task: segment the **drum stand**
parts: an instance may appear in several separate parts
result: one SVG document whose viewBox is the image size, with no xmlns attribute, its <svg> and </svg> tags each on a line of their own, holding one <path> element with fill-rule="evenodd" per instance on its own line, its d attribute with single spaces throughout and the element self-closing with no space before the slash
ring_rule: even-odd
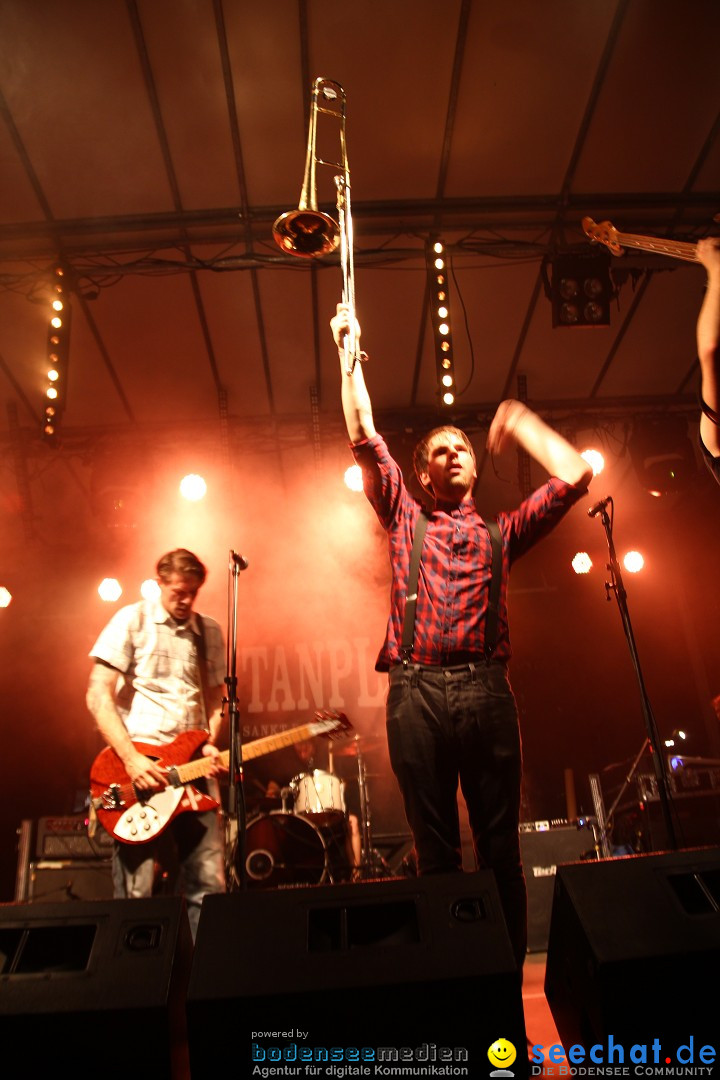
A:
<svg viewBox="0 0 720 1080">
<path fill-rule="evenodd" d="M 369 793 L 365 760 L 360 746 L 361 736 L 356 735 L 352 741 L 354 748 L 354 755 L 357 760 L 357 776 L 360 810 L 361 862 L 356 876 L 361 880 L 390 876 L 390 870 L 386 862 L 377 850 L 373 847 L 372 838 L 371 813 Z M 333 773 L 332 743 L 329 750 L 329 771 Z"/>
</svg>

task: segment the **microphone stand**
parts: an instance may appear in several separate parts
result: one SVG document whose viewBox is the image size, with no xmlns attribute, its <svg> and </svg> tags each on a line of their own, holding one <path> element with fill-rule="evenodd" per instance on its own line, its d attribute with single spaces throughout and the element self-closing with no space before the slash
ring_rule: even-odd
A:
<svg viewBox="0 0 720 1080">
<path fill-rule="evenodd" d="M 226 878 L 231 890 L 239 886 L 243 891 L 246 887 L 245 853 L 246 811 L 242 782 L 243 778 L 242 742 L 240 736 L 239 713 L 237 694 L 236 654 L 237 650 L 237 599 L 239 573 L 248 568 L 248 560 L 231 549 L 229 562 L 228 599 L 227 669 L 226 683 L 229 724 L 229 767 L 228 820 L 236 822 L 235 874 L 226 849 Z"/>
<path fill-rule="evenodd" d="M 607 505 L 611 506 L 614 516 L 614 506 L 612 497 L 607 497 L 596 504 L 588 512 L 589 517 L 600 515 L 608 543 L 610 581 L 605 583 L 606 595 L 609 602 L 611 592 L 615 594 L 639 687 L 647 738 L 651 754 L 668 842 L 670 850 L 677 850 L 678 844 L 670 811 L 669 788 L 666 767 L 659 749 L 659 738 L 655 721 L 643 677 L 627 604 L 627 597 L 613 541 L 613 524 L 607 512 Z M 637 761 L 644 751 L 646 743 L 643 747 Z"/>
</svg>

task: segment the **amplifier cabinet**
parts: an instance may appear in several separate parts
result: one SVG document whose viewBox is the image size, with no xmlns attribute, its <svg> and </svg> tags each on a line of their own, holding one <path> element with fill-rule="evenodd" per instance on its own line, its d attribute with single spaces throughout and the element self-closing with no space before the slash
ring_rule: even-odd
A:
<svg viewBox="0 0 720 1080">
<path fill-rule="evenodd" d="M 28 879 L 28 893 L 27 900 L 32 903 L 54 903 L 66 901 L 106 900 L 113 898 L 113 889 L 111 861 L 107 860 L 42 860 L 30 863 Z"/>
<path fill-rule="evenodd" d="M 670 807 L 678 847 L 683 848 L 706 846 L 717 846 L 720 842 L 720 792 L 701 791 L 697 792 L 677 792 L 672 795 Z M 671 849 L 659 798 L 649 798 L 640 807 L 639 821 L 646 847 L 649 852 L 658 852 Z"/>
<path fill-rule="evenodd" d="M 541 830 L 531 826 L 520 824 L 520 846 L 528 893 L 528 952 L 542 952 L 547 950 L 557 865 L 577 862 L 590 851 L 594 858 L 593 841 L 590 833 L 574 826 L 556 826 Z"/>
</svg>

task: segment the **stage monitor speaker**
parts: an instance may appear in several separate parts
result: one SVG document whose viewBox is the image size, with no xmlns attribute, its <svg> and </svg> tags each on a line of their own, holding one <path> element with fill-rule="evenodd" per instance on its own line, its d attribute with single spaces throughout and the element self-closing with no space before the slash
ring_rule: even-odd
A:
<svg viewBox="0 0 720 1080">
<path fill-rule="evenodd" d="M 204 898 L 188 996 L 188 1033 L 193 1080 L 217 1076 L 229 1050 L 222 1033 L 231 1034 L 236 1075 L 251 1076 L 258 1067 L 319 1065 L 325 1077 L 326 1062 L 355 1062 L 354 1068 L 405 1063 L 444 1064 L 483 1074 L 489 1069 L 488 1048 L 499 1039 L 509 1040 L 517 1048 L 516 1076 L 525 1076 L 526 1058 L 520 975 L 516 968 L 492 872 L 359 882 L 354 884 L 251 891 Z"/>
<path fill-rule="evenodd" d="M 702 1045 L 718 1043 L 718 996 L 712 991 L 720 962 L 720 848 L 634 856 L 558 867 L 551 921 L 545 985 L 546 996 L 564 1047 L 624 1041 L 627 1047 L 660 1039 L 664 1064 L 666 1055 L 677 1065 L 677 1046 L 694 1043 L 695 1065 L 703 1064 L 697 1056 Z"/>
<path fill-rule="evenodd" d="M 187 914 L 180 897 L 145 900 L 121 900 L 51 904 L 17 904 L 0 906 L 0 1032 L 4 1047 L 15 1047 L 15 1061 L 24 1061 L 23 1070 L 39 1076 L 119 1071 L 130 1074 L 177 1079 L 189 1077 L 185 1015 L 185 1002 L 191 962 L 192 944 Z"/>
<path fill-rule="evenodd" d="M 593 848 L 593 840 L 589 833 L 574 826 L 558 826 L 542 829 L 526 824 L 520 825 L 521 854 L 527 886 L 528 902 L 528 952 L 543 952 L 547 950 L 556 871 L 559 865 L 579 860 Z"/>
</svg>

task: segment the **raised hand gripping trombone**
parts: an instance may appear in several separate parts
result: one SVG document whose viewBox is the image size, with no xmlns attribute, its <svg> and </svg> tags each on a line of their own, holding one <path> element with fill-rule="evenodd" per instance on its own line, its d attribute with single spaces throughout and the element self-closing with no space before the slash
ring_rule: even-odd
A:
<svg viewBox="0 0 720 1080">
<path fill-rule="evenodd" d="M 319 258 L 331 253 L 340 246 L 340 258 L 343 277 L 342 303 L 348 308 L 349 328 L 343 339 L 346 373 L 351 374 L 356 363 L 367 358 L 360 348 L 356 332 L 353 248 L 353 231 L 351 209 L 350 174 L 346 146 L 346 96 L 343 87 L 335 81 L 318 77 L 313 84 L 304 177 L 298 208 L 287 212 L 278 217 L 273 226 L 273 237 L 283 252 L 304 258 Z M 317 209 L 316 169 L 318 164 L 341 170 L 335 177 L 337 199 L 338 221 Z M 329 116 L 339 123 L 340 162 L 327 161 L 317 156 L 318 116 Z"/>
</svg>

